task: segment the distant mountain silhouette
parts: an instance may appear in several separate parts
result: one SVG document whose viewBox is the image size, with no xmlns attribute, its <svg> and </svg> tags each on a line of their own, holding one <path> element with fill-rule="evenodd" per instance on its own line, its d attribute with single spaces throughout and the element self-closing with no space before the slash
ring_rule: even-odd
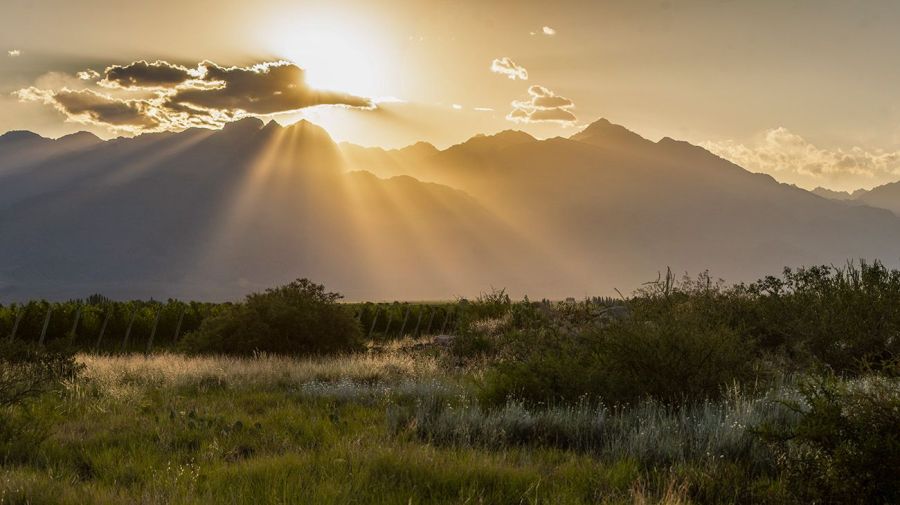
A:
<svg viewBox="0 0 900 505">
<path fill-rule="evenodd" d="M 900 216 L 900 182 L 895 182 L 882 185 L 869 190 L 857 190 L 853 192 L 837 192 L 822 188 L 817 188 L 812 191 L 814 193 L 823 197 L 853 205 L 863 205 L 888 210 Z"/>
<path fill-rule="evenodd" d="M 179 297 L 227 299 L 303 276 L 317 280 L 353 299 L 431 299 L 470 296 L 491 286 L 508 287 L 513 294 L 552 297 L 610 294 L 614 287 L 629 291 L 667 267 L 695 273 L 705 270 L 732 281 L 749 280 L 789 265 L 839 263 L 852 258 L 879 258 L 894 265 L 900 246 L 900 218 L 885 210 L 837 202 L 747 171 L 696 146 L 667 138 L 655 143 L 603 119 L 571 137 L 538 140 L 525 133 L 510 131 L 474 138 L 441 151 L 424 142 L 396 151 L 334 143 L 325 130 L 305 121 L 286 127 L 247 118 L 218 131 L 196 129 L 103 141 L 84 133 L 52 141 L 23 131 L 0 135 L 0 300 L 38 296 L 65 298 L 101 292 L 114 297 Z"/>
<path fill-rule="evenodd" d="M 810 191 L 815 194 L 824 198 L 841 201 L 848 201 L 853 199 L 853 195 L 849 192 L 843 191 L 836 191 L 821 187 L 817 187 Z"/>
<path fill-rule="evenodd" d="M 876 187 L 868 191 L 855 193 L 853 195 L 853 200 L 860 203 L 889 210 L 900 216 L 900 182 L 895 182 Z"/>
</svg>

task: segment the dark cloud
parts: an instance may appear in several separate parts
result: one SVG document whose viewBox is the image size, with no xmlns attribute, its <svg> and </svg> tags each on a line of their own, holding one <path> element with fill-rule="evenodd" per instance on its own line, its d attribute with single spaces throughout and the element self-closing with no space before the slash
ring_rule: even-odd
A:
<svg viewBox="0 0 900 505">
<path fill-rule="evenodd" d="M 578 120 L 571 110 L 575 106 L 574 102 L 567 98 L 557 95 L 552 91 L 542 86 L 534 85 L 528 89 L 530 99 L 526 101 L 516 101 L 512 102 L 513 110 L 506 116 L 509 121 L 526 123 L 533 122 L 555 122 L 570 124 Z"/>
<path fill-rule="evenodd" d="M 353 107 L 372 107 L 372 103 L 369 99 L 342 93 L 314 90 L 305 83 L 305 71 L 295 65 L 285 62 L 266 63 L 249 67 L 223 67 L 211 62 L 204 62 L 199 66 L 203 72 L 202 82 L 198 86 L 179 89 L 168 99 L 168 103 L 178 105 L 190 105 L 198 108 L 234 112 L 242 111 L 246 113 L 263 115 L 296 110 L 317 105 L 343 105 Z"/>
<path fill-rule="evenodd" d="M 291 63 L 283 61 L 262 63 L 247 67 L 225 67 L 206 60 L 193 69 L 164 61 L 137 61 L 126 65 L 109 66 L 102 74 L 89 70 L 78 73 L 78 77 L 115 91 L 115 97 L 89 89 L 77 90 L 45 90 L 31 87 L 13 93 L 22 101 L 39 101 L 54 106 L 71 120 L 103 125 L 116 129 L 131 131 L 177 130 L 192 127 L 216 128 L 244 117 L 283 113 L 320 105 L 334 105 L 372 109 L 374 105 L 370 99 L 343 93 L 313 89 L 306 83 L 304 70 Z"/>
<path fill-rule="evenodd" d="M 116 65 L 107 67 L 101 84 L 114 87 L 133 88 L 165 88 L 177 86 L 195 77 L 197 72 L 182 66 L 162 61 L 149 62 L 141 60 L 124 66 Z"/>
<path fill-rule="evenodd" d="M 22 101 L 39 101 L 53 106 L 72 120 L 85 123 L 109 126 L 114 129 L 135 132 L 139 131 L 157 129 L 160 125 L 160 121 L 154 116 L 153 105 L 146 100 L 132 100 L 118 99 L 89 90 L 80 90 L 74 91 L 65 88 L 57 92 L 32 88 L 21 89 L 14 94 Z"/>
</svg>

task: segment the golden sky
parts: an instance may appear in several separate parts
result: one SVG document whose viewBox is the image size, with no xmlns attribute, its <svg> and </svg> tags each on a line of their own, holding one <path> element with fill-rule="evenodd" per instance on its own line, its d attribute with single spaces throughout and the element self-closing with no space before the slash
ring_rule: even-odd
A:
<svg viewBox="0 0 900 505">
<path fill-rule="evenodd" d="M 5 0 L 0 7 L 0 132 L 25 128 L 52 137 L 86 129 L 105 137 L 192 126 L 216 127 L 246 113 L 289 123 L 305 117 L 325 127 L 336 140 L 396 148 L 422 139 L 443 147 L 477 134 L 517 128 L 539 137 L 566 136 L 602 116 L 655 140 L 667 135 L 697 143 L 744 166 L 805 187 L 824 186 L 842 190 L 873 186 L 900 179 L 900 140 L 896 94 L 900 86 L 900 5 L 893 1 L 771 0 L 650 0 L 569 2 L 400 0 L 384 1 L 241 1 Z"/>
</svg>

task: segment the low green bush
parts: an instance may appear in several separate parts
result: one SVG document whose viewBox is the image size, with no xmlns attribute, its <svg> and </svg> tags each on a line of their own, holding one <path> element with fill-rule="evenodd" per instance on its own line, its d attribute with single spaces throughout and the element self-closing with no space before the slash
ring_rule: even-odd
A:
<svg viewBox="0 0 900 505">
<path fill-rule="evenodd" d="M 20 342 L 4 340 L 0 345 L 0 464 L 19 463 L 28 459 L 47 436 L 46 424 L 42 418 L 33 416 L 28 403 L 41 395 L 58 389 L 68 382 L 75 380 L 84 366 L 77 363 L 72 352 L 60 343 L 48 348 Z"/>
<path fill-rule="evenodd" d="M 846 381 L 826 376 L 809 380 L 800 387 L 801 400 L 787 404 L 800 414 L 798 422 L 775 427 L 764 424 L 759 433 L 776 448 L 780 465 L 792 493 L 803 503 L 882 504 L 900 503 L 900 396 L 900 381 L 882 376 Z"/>
<path fill-rule="evenodd" d="M 362 348 L 362 331 L 357 321 L 350 312 L 338 302 L 342 295 L 326 291 L 324 286 L 301 279 L 284 286 L 249 295 L 244 302 L 231 305 L 215 315 L 204 320 L 199 329 L 186 336 L 182 343 L 183 349 L 191 352 L 248 355 L 258 351 L 292 355 L 312 355 L 354 351 Z"/>
<path fill-rule="evenodd" d="M 498 404 L 512 397 L 533 403 L 553 403 L 587 398 L 611 404 L 632 403 L 648 398 L 668 402 L 713 398 L 718 396 L 726 386 L 751 377 L 756 349 L 754 344 L 710 310 L 723 295 L 718 287 L 706 287 L 706 283 L 686 284 L 679 288 L 669 274 L 666 279 L 650 285 L 631 300 L 626 316 L 572 329 L 563 327 L 515 331 L 506 339 L 507 344 L 500 360 L 488 374 L 482 390 L 483 399 Z"/>
<path fill-rule="evenodd" d="M 61 343 L 46 347 L 15 341 L 7 341 L 0 342 L 0 407 L 14 407 L 41 394 L 59 387 L 65 382 L 74 380 L 84 367 L 76 362 L 73 352 Z"/>
<path fill-rule="evenodd" d="M 732 289 L 728 304 L 718 306 L 720 312 L 731 310 L 722 316 L 731 320 L 729 324 L 756 341 L 765 349 L 781 353 L 803 368 L 822 365 L 842 374 L 859 374 L 870 369 L 889 370 L 889 365 L 900 353 L 900 270 L 889 270 L 879 262 L 869 263 L 862 261 L 857 265 L 849 262 L 845 267 L 821 266 L 785 270 L 780 278 L 771 276 L 746 286 L 740 285 Z"/>
</svg>

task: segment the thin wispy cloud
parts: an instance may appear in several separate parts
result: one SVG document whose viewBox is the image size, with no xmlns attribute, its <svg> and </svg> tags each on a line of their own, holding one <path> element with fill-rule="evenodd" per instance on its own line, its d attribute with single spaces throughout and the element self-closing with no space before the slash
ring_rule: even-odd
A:
<svg viewBox="0 0 900 505">
<path fill-rule="evenodd" d="M 528 71 L 522 66 L 517 64 L 510 57 L 501 57 L 493 60 L 490 68 L 493 73 L 497 73 L 505 76 L 512 80 L 528 80 Z"/>
<path fill-rule="evenodd" d="M 22 54 L 20 50 L 16 49 L 11 49 L 13 50 L 8 50 L 7 53 L 9 57 L 18 57 Z"/>
</svg>

